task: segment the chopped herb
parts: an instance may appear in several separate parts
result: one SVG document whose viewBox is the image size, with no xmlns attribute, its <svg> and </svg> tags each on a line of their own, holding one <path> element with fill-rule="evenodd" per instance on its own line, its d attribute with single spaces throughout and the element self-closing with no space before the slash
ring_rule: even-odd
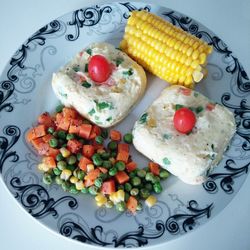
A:
<svg viewBox="0 0 250 250">
<path fill-rule="evenodd" d="M 112 117 L 111 116 L 107 118 L 106 121 L 108 121 L 108 122 L 112 120 Z"/>
<path fill-rule="evenodd" d="M 96 124 L 100 125 L 104 124 L 103 123 L 99 121 L 95 121 Z"/>
<path fill-rule="evenodd" d="M 78 66 L 74 66 L 72 69 L 76 72 L 80 71 L 80 67 Z"/>
<path fill-rule="evenodd" d="M 92 50 L 90 48 L 86 50 L 86 53 L 89 53 L 87 54 L 92 55 Z"/>
<path fill-rule="evenodd" d="M 145 123 L 147 121 L 148 113 L 145 113 L 140 117 L 139 122 L 141 124 Z"/>
<path fill-rule="evenodd" d="M 91 116 L 95 113 L 95 109 L 93 108 L 87 113 Z"/>
<path fill-rule="evenodd" d="M 124 71 L 123 74 L 126 75 L 130 76 L 133 75 L 133 69 L 131 67 L 128 71 Z"/>
<path fill-rule="evenodd" d="M 121 48 L 117 47 L 116 49 L 121 51 Z"/>
<path fill-rule="evenodd" d="M 200 95 L 196 92 L 194 92 L 194 97 L 198 97 Z"/>
<path fill-rule="evenodd" d="M 211 154 L 213 155 L 209 155 L 209 158 L 212 160 L 216 159 L 215 158 L 215 154 Z"/>
<path fill-rule="evenodd" d="M 215 151 L 214 148 L 214 144 L 211 144 L 211 148 L 214 152 Z"/>
<path fill-rule="evenodd" d="M 118 66 L 124 61 L 123 58 L 117 58 L 116 61 L 116 66 Z"/>
<path fill-rule="evenodd" d="M 176 111 L 183 107 L 184 107 L 184 105 L 178 104 L 177 105 L 176 103 L 175 108 Z"/>
<path fill-rule="evenodd" d="M 62 97 L 67 98 L 67 94 L 65 93 L 63 93 L 59 92 L 59 93 Z"/>
<path fill-rule="evenodd" d="M 195 111 L 197 114 L 203 111 L 205 109 L 201 106 L 198 106 L 195 110 Z"/>
<path fill-rule="evenodd" d="M 99 102 L 95 100 L 96 105 L 99 110 L 100 110 L 108 108 L 110 109 L 114 109 L 113 104 L 112 103 L 104 102 Z"/>
<path fill-rule="evenodd" d="M 101 118 L 99 116 L 95 116 L 94 118 L 95 120 L 99 120 Z"/>
<path fill-rule="evenodd" d="M 172 135 L 170 134 L 165 134 L 164 133 L 163 138 L 168 140 L 172 138 Z"/>
<path fill-rule="evenodd" d="M 166 157 L 164 159 L 163 157 L 163 161 L 162 159 L 164 165 L 170 165 L 171 164 L 170 160 Z"/>
<path fill-rule="evenodd" d="M 91 86 L 91 84 L 89 82 L 85 81 L 82 83 L 82 86 L 86 88 L 90 88 Z"/>
<path fill-rule="evenodd" d="M 85 72 L 88 72 L 88 64 L 85 64 Z"/>
</svg>

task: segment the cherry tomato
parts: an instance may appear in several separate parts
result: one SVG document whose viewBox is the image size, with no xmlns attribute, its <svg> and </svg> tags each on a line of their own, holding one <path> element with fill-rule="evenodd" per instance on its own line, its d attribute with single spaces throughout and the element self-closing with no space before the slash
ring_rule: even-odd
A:
<svg viewBox="0 0 250 250">
<path fill-rule="evenodd" d="M 191 132 L 196 122 L 196 118 L 195 114 L 189 109 L 184 107 L 182 108 L 181 108 L 175 112 L 173 120 L 175 129 L 181 133 L 186 133 L 184 134 Z"/>
<path fill-rule="evenodd" d="M 88 65 L 88 72 L 92 80 L 99 83 L 105 82 L 109 77 L 111 73 L 112 70 L 111 69 L 110 63 L 108 61 L 104 56 L 100 55 L 95 55 L 91 57 L 91 58 Z"/>
</svg>

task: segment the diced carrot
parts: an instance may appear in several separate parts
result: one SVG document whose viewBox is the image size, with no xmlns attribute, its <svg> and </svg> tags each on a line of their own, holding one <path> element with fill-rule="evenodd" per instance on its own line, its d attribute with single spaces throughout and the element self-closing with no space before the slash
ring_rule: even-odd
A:
<svg viewBox="0 0 250 250">
<path fill-rule="evenodd" d="M 94 184 L 94 183 L 96 179 L 100 174 L 100 170 L 97 168 L 91 171 L 84 177 L 85 181 L 85 186 L 87 187 Z"/>
<path fill-rule="evenodd" d="M 50 156 L 54 158 L 56 158 L 56 156 L 60 153 L 59 149 L 57 149 L 49 147 L 48 151 L 46 155 Z"/>
<path fill-rule="evenodd" d="M 150 161 L 148 165 L 150 170 L 153 174 L 158 176 L 160 171 L 160 167 L 157 163 L 151 162 Z"/>
<path fill-rule="evenodd" d="M 104 145 L 100 144 L 99 144 L 95 141 L 93 141 L 92 144 L 93 145 L 95 150 L 102 149 L 104 148 Z"/>
<path fill-rule="evenodd" d="M 63 118 L 63 114 L 61 113 L 57 113 L 56 116 L 56 125 L 60 124 L 60 123 Z"/>
<path fill-rule="evenodd" d="M 129 152 L 129 145 L 125 143 L 122 143 L 118 144 L 118 152 L 123 152 L 121 151 Z"/>
<path fill-rule="evenodd" d="M 122 152 L 118 152 L 116 159 L 118 161 L 124 161 L 122 162 L 127 163 L 129 158 L 129 153 L 125 151 L 120 151 Z"/>
<path fill-rule="evenodd" d="M 39 125 L 34 128 L 37 139 L 39 137 L 45 136 L 43 135 L 46 135 L 46 129 L 45 125 Z"/>
<path fill-rule="evenodd" d="M 115 178 L 119 184 L 123 184 L 127 182 L 129 180 L 129 176 L 125 173 L 127 172 L 122 171 L 118 171 L 116 175 L 115 174 Z"/>
<path fill-rule="evenodd" d="M 122 136 L 120 132 L 117 130 L 111 130 L 110 132 L 110 136 L 111 140 L 118 141 L 120 141 Z"/>
<path fill-rule="evenodd" d="M 73 125 L 80 126 L 83 122 L 81 118 L 77 118 L 75 119 L 71 119 L 70 125 Z"/>
<path fill-rule="evenodd" d="M 54 158 L 50 156 L 45 157 L 43 158 L 43 162 L 49 167 L 51 168 L 55 168 L 56 166 L 56 162 Z"/>
<path fill-rule="evenodd" d="M 209 103 L 206 105 L 206 109 L 210 111 L 211 111 L 215 108 L 215 104 L 211 103 Z"/>
<path fill-rule="evenodd" d="M 27 132 L 26 137 L 27 141 L 30 142 L 34 139 L 36 139 L 37 138 L 35 132 L 34 128 L 32 128 Z"/>
<path fill-rule="evenodd" d="M 137 209 L 138 202 L 136 198 L 132 196 L 130 196 L 128 200 L 126 205 L 128 210 L 133 213 L 137 212 L 136 211 L 136 207 Z"/>
<path fill-rule="evenodd" d="M 33 140 L 32 139 L 32 144 L 34 147 L 38 152 L 38 154 L 43 155 L 48 155 L 49 149 L 50 148 L 48 143 L 44 142 L 42 138 L 37 138 Z"/>
<path fill-rule="evenodd" d="M 82 124 L 80 127 L 79 132 L 79 136 L 80 136 L 85 139 L 89 139 L 90 134 L 92 129 L 92 125 L 90 124 Z"/>
<path fill-rule="evenodd" d="M 52 118 L 49 114 L 48 112 L 45 112 L 41 114 L 38 118 L 38 123 L 41 124 L 45 125 L 47 128 L 50 127 L 54 126 L 54 122 Z"/>
<path fill-rule="evenodd" d="M 92 161 L 86 157 L 82 156 L 84 157 L 81 157 L 81 158 L 78 165 L 81 170 L 86 171 L 87 171 L 87 166 L 88 164 L 92 164 Z"/>
<path fill-rule="evenodd" d="M 105 174 L 106 173 L 109 171 L 105 168 L 103 167 L 98 167 L 98 168 L 101 172 Z"/>
<path fill-rule="evenodd" d="M 94 155 L 95 151 L 95 149 L 93 145 L 83 145 L 83 150 L 82 152 L 85 157 L 90 158 Z"/>
<path fill-rule="evenodd" d="M 129 172 L 131 172 L 137 168 L 137 163 L 132 161 L 126 164 L 126 170 Z"/>
<path fill-rule="evenodd" d="M 34 147 L 37 151 L 40 149 L 42 143 L 43 145 L 45 143 L 42 138 L 34 138 L 36 139 L 31 140 L 31 142 Z"/>
<path fill-rule="evenodd" d="M 86 179 L 84 182 L 84 186 L 87 187 L 94 185 L 94 181 L 89 179 Z"/>
<path fill-rule="evenodd" d="M 49 142 L 51 138 L 52 140 L 53 136 L 50 134 L 48 134 L 42 137 L 42 138 L 44 142 Z"/>
<path fill-rule="evenodd" d="M 101 128 L 96 125 L 93 125 L 89 138 L 90 139 L 94 139 L 97 135 L 98 137 L 101 133 Z"/>
<path fill-rule="evenodd" d="M 57 128 L 65 131 L 68 131 L 70 124 L 70 118 L 69 118 L 63 117 L 65 118 L 62 118 L 60 122 L 57 124 Z"/>
<path fill-rule="evenodd" d="M 70 151 L 71 152 L 75 154 L 80 152 L 82 148 L 82 146 L 83 146 L 81 142 L 80 142 L 76 139 L 70 139 L 72 140 L 68 140 L 67 145 L 67 147 Z"/>
<path fill-rule="evenodd" d="M 63 117 L 67 119 L 74 119 L 76 118 L 78 114 L 76 110 L 71 108 L 65 107 L 64 106 L 62 113 L 63 113 Z"/>
<path fill-rule="evenodd" d="M 80 125 L 82 124 L 82 119 L 78 118 L 76 119 L 71 119 L 70 123 L 69 132 L 70 133 L 78 134 L 80 129 Z"/>
<path fill-rule="evenodd" d="M 115 185 L 115 181 L 113 179 L 109 179 L 111 180 L 104 181 L 101 188 L 101 193 L 105 194 L 109 194 L 108 195 L 116 191 Z"/>
</svg>

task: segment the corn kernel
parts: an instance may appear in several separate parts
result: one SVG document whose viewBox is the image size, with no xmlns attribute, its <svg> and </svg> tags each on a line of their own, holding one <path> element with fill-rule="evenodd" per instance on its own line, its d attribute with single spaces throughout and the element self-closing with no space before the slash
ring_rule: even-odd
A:
<svg viewBox="0 0 250 250">
<path fill-rule="evenodd" d="M 38 166 L 38 170 L 45 172 L 46 172 L 51 168 L 49 166 L 44 163 L 39 163 L 41 164 L 38 164 L 37 168 Z"/>
<path fill-rule="evenodd" d="M 72 174 L 71 170 L 67 169 L 64 169 L 61 174 L 60 177 L 60 178 L 64 180 L 68 180 Z"/>
<path fill-rule="evenodd" d="M 152 195 L 151 195 L 145 200 L 145 204 L 149 207 L 151 207 L 155 205 L 157 201 L 156 197 Z"/>
<path fill-rule="evenodd" d="M 87 167 L 87 172 L 89 172 L 93 170 L 94 170 L 94 165 L 92 164 L 87 164 L 86 169 Z"/>
<path fill-rule="evenodd" d="M 60 152 L 65 159 L 67 157 L 70 156 L 70 151 L 67 149 L 63 147 L 63 148 L 60 149 Z"/>
<path fill-rule="evenodd" d="M 77 190 L 81 190 L 85 187 L 83 181 L 82 180 L 78 180 L 75 184 Z"/>
<path fill-rule="evenodd" d="M 79 179 L 77 177 L 73 176 L 70 177 L 70 182 L 73 184 L 77 183 Z"/>
<path fill-rule="evenodd" d="M 117 193 L 116 197 L 117 195 L 117 200 L 120 200 L 117 202 L 121 201 L 124 201 L 125 197 L 125 193 L 124 190 L 118 190 Z"/>
</svg>

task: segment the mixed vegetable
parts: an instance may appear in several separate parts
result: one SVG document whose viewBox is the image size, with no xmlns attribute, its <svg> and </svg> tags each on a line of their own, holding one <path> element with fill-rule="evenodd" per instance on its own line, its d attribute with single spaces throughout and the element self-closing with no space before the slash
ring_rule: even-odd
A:
<svg viewBox="0 0 250 250">
<path fill-rule="evenodd" d="M 61 186 L 63 190 L 68 191 L 73 194 L 81 193 L 93 195 L 98 206 L 105 206 L 108 208 L 115 206 L 118 211 L 124 211 L 127 209 L 133 213 L 142 209 L 142 199 L 149 206 L 153 206 L 156 202 L 156 197 L 151 193 L 162 193 L 161 181 L 169 176 L 168 172 L 157 164 L 153 162 L 149 162 L 147 167 L 140 169 L 137 167 L 137 163 L 133 161 L 129 151 L 130 144 L 133 142 L 132 134 L 128 133 L 123 136 L 119 131 L 114 129 L 109 132 L 91 123 L 79 115 L 74 109 L 61 106 L 56 107 L 56 115 L 51 115 L 46 112 L 42 114 L 38 117 L 38 125 L 27 132 L 27 141 L 30 142 L 40 155 L 43 156 L 42 161 L 38 166 L 38 169 L 43 172 L 43 183 L 50 184 L 54 181 Z"/>
</svg>

